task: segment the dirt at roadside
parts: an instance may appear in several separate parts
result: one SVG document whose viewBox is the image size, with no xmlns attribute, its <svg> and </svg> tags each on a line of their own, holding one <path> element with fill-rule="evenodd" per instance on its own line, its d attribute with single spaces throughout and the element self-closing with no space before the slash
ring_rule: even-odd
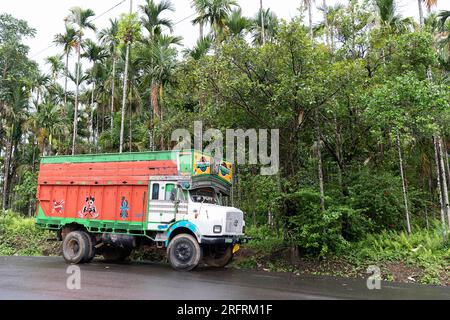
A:
<svg viewBox="0 0 450 320">
<path fill-rule="evenodd" d="M 235 257 L 231 266 L 235 268 L 242 269 L 249 268 L 264 271 L 291 272 L 296 274 L 319 275 L 324 275 L 353 278 L 362 278 L 366 279 L 369 275 L 366 268 L 370 265 L 355 265 L 341 258 L 310 259 L 302 257 L 293 258 L 288 248 L 281 249 L 273 253 L 269 256 L 248 248 L 242 248 Z M 425 278 L 427 276 L 424 270 L 418 266 L 399 261 L 385 262 L 379 264 L 381 275 L 383 280 L 405 283 L 421 283 L 428 282 Z M 434 282 L 438 281 L 441 286 L 450 286 L 450 265 L 446 270 L 436 273 Z"/>
</svg>

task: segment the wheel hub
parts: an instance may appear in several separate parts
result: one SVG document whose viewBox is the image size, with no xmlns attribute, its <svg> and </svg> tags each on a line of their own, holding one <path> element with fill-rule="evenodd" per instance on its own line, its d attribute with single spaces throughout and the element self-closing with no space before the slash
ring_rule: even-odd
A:
<svg viewBox="0 0 450 320">
<path fill-rule="evenodd" d="M 184 262 L 189 260 L 191 258 L 192 254 L 192 250 L 190 246 L 188 244 L 184 243 L 181 243 L 176 247 L 175 252 L 177 259 Z"/>
</svg>

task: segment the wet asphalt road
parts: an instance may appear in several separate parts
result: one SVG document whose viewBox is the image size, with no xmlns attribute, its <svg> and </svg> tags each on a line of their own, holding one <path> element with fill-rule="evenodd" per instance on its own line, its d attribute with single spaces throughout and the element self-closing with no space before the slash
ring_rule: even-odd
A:
<svg viewBox="0 0 450 320">
<path fill-rule="evenodd" d="M 69 274 L 66 273 L 68 265 L 60 257 L 0 257 L 0 299 L 100 299 L 125 300 L 129 299 L 148 300 L 162 299 L 179 300 L 232 300 L 327 299 L 429 299 L 450 300 L 450 288 L 415 285 L 411 284 L 398 284 L 383 282 L 381 290 L 367 290 L 366 280 L 311 276 L 297 276 L 289 274 L 244 271 L 229 269 L 221 270 L 205 268 L 200 268 L 193 272 L 187 273 L 176 272 L 167 265 L 148 263 L 108 264 L 100 261 L 81 266 L 81 290 L 67 290 L 66 283 Z"/>
</svg>

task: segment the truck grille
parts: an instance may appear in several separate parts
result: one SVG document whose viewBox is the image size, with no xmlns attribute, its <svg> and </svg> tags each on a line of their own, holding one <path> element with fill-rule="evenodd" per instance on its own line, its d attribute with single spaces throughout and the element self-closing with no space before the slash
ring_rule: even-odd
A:
<svg viewBox="0 0 450 320">
<path fill-rule="evenodd" d="M 243 232 L 243 213 L 237 212 L 227 212 L 226 225 L 226 233 L 233 234 L 242 234 Z"/>
</svg>

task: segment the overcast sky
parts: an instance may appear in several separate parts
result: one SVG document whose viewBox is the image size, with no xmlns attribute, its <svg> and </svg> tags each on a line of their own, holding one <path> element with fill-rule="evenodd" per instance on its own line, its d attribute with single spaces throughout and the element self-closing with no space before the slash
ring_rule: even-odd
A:
<svg viewBox="0 0 450 320">
<path fill-rule="evenodd" d="M 29 25 L 37 30 L 36 38 L 25 41 L 30 47 L 30 57 L 39 62 L 43 71 L 48 72 L 48 67 L 44 63 L 44 59 L 48 56 L 60 53 L 62 49 L 53 47 L 46 49 L 52 42 L 54 35 L 64 31 L 64 24 L 63 19 L 68 13 L 70 8 L 77 6 L 93 9 L 98 16 L 122 1 L 119 0 L 22 0 L 0 0 L 0 13 L 10 13 L 15 17 L 28 21 Z M 183 37 L 183 44 L 188 47 L 192 47 L 198 36 L 198 28 L 191 25 L 192 16 L 194 12 L 190 6 L 191 0 L 172 0 L 177 10 L 169 16 L 174 22 L 178 22 L 174 29 L 174 33 Z M 288 20 L 297 15 L 300 4 L 300 0 L 262 0 L 265 8 L 269 7 L 280 17 Z M 127 0 L 120 5 L 98 18 L 95 22 L 98 29 L 107 27 L 109 23 L 109 18 L 118 17 L 129 9 L 129 0 Z M 418 15 L 417 0 L 397 0 L 397 6 L 403 16 L 413 16 L 417 19 Z M 238 0 L 244 14 L 248 16 L 254 16 L 259 7 L 259 0 Z M 440 0 L 436 10 L 450 9 L 450 0 Z M 135 10 L 146 1 L 143 0 L 134 0 Z M 326 0 L 333 4 L 339 2 L 345 4 L 348 0 Z M 315 20 L 320 19 L 320 13 L 315 13 Z M 322 3 L 322 0 L 316 0 L 316 2 Z M 93 33 L 87 36 L 94 37 Z"/>
</svg>

